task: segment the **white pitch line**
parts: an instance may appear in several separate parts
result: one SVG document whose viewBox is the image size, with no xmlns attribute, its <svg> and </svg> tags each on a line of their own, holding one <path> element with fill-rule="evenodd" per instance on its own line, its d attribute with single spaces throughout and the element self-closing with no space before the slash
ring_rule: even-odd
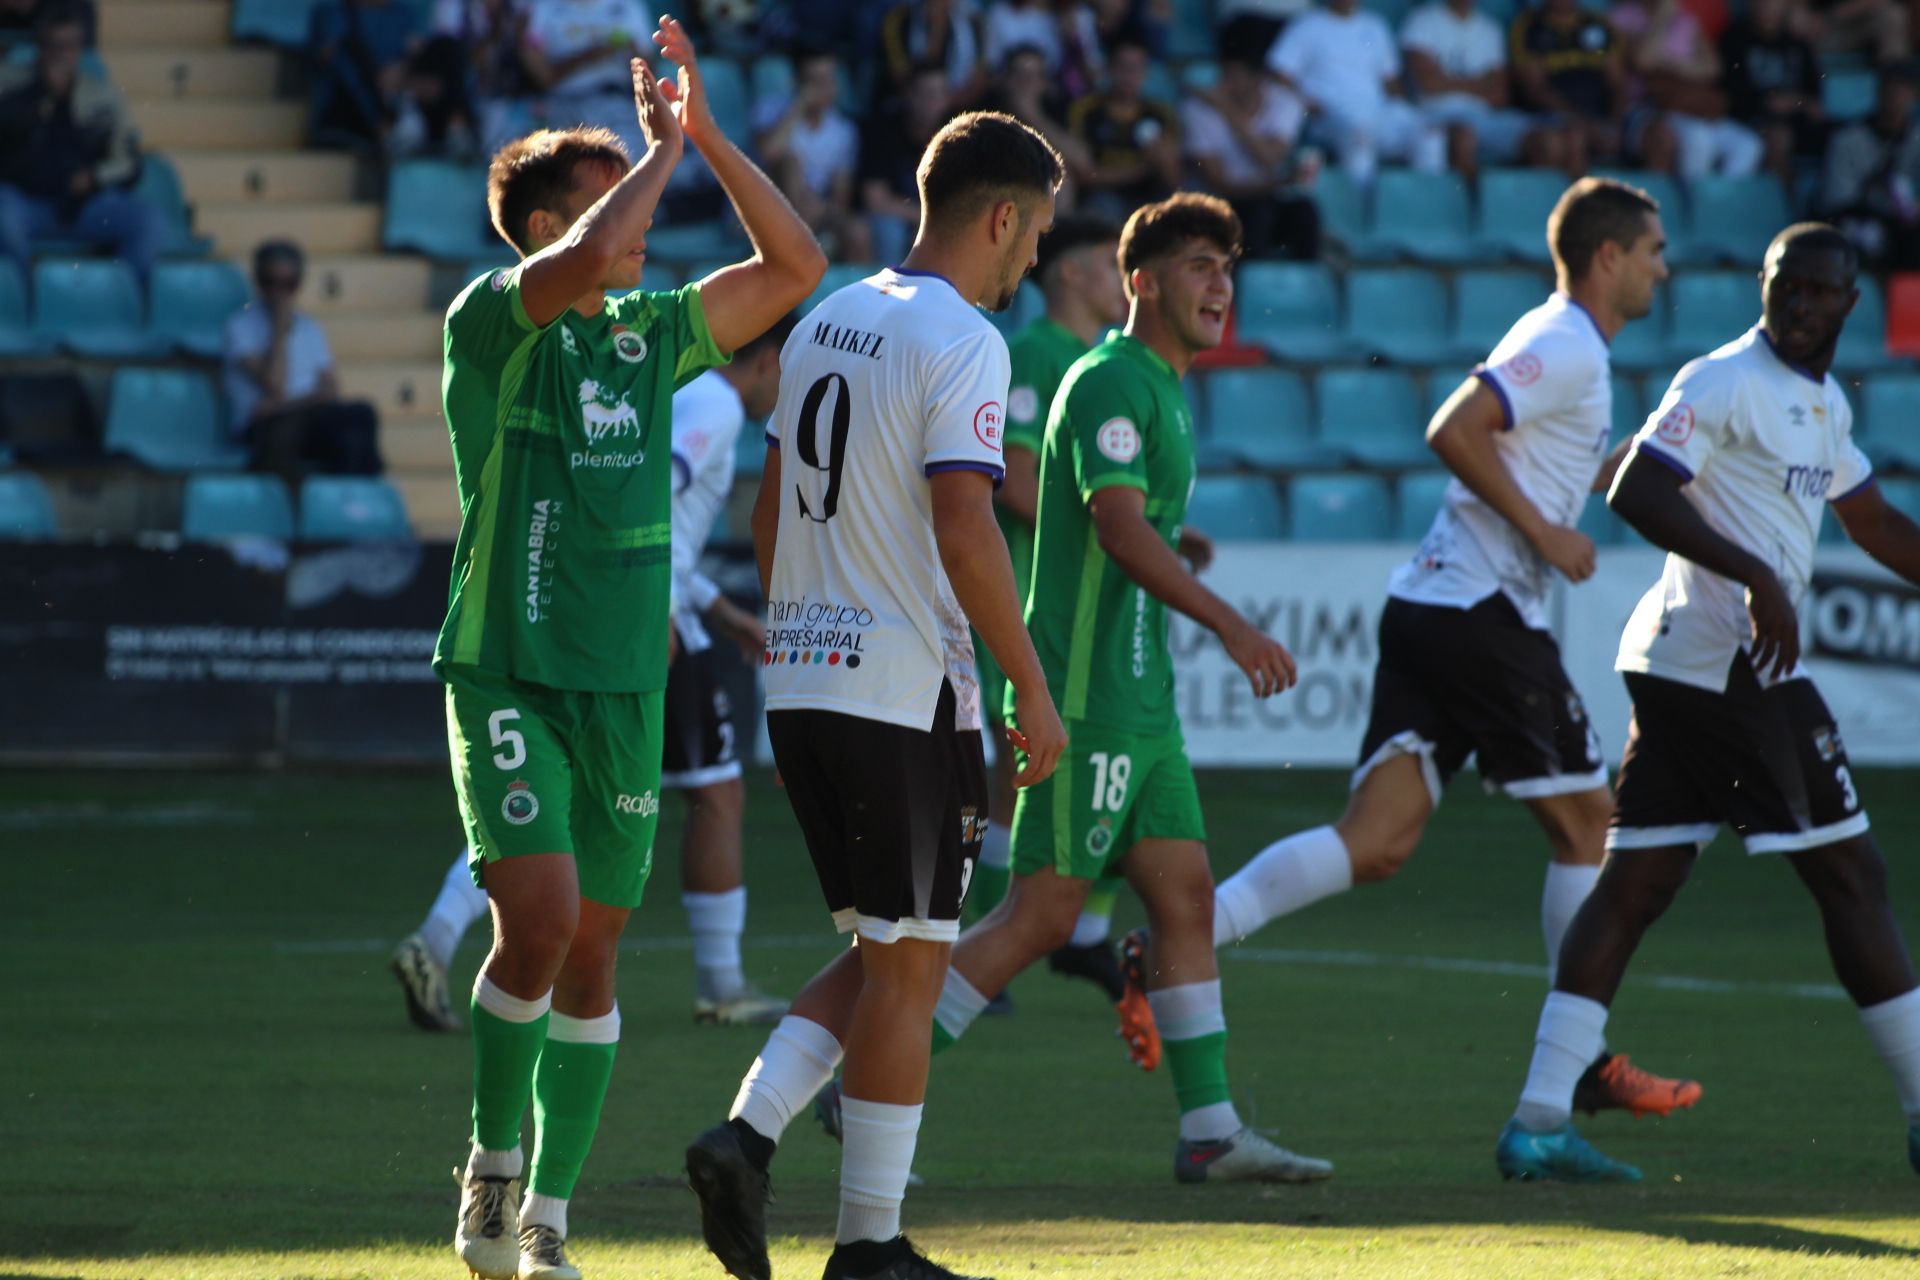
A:
<svg viewBox="0 0 1920 1280">
<path fill-rule="evenodd" d="M 1505 961 L 1353 951 L 1265 948 L 1233 945 L 1219 952 L 1223 959 L 1234 962 L 1311 967 L 1391 968 L 1529 979 L 1544 984 L 1548 975 L 1545 966 Z M 1758 994 L 1827 1001 L 1847 999 L 1844 990 L 1832 984 L 1731 980 L 1679 975 L 1645 975 L 1629 972 L 1627 984 L 1673 991 L 1710 994 Z M 272 951 L 282 955 L 355 954 L 387 952 L 396 944 L 394 939 L 365 938 L 275 942 Z M 822 933 L 795 935 L 748 935 L 741 943 L 747 949 L 792 949 L 832 942 L 834 935 Z M 691 950 L 691 940 L 681 935 L 627 939 L 620 948 L 627 953 L 653 953 Z"/>
</svg>

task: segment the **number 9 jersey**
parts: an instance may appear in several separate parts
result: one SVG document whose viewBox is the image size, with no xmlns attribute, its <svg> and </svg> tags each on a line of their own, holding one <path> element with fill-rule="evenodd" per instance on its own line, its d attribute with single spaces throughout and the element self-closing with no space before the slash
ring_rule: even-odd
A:
<svg viewBox="0 0 1920 1280">
<path fill-rule="evenodd" d="M 980 729 L 978 683 L 969 625 L 942 567 L 933 530 L 930 476 L 949 470 L 977 470 L 1001 480 L 1004 413 L 1011 368 L 1005 341 L 983 315 L 939 275 L 886 268 L 829 296 L 798 325 L 783 350 L 779 401 L 768 429 L 768 445 L 780 449 L 779 517 L 768 612 L 765 683 L 768 710 L 811 709 L 832 711 L 924 731 L 932 731 L 944 681 L 955 690 L 955 722 L 940 729 Z"/>
</svg>

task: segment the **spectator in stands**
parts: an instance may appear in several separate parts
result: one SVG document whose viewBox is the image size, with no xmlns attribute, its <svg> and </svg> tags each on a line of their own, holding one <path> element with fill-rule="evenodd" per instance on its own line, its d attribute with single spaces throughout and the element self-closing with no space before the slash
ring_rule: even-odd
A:
<svg viewBox="0 0 1920 1280">
<path fill-rule="evenodd" d="M 1013 51 L 1032 47 L 1043 54 L 1047 73 L 1070 100 L 1095 90 L 1104 72 L 1103 50 L 1093 10 L 1087 5 L 1068 0 L 998 0 L 988 11 L 984 26 L 985 62 L 991 75 L 1002 76 Z"/>
<path fill-rule="evenodd" d="M 891 264 L 901 262 L 918 226 L 920 214 L 916 173 L 920 157 L 930 139 L 955 112 L 948 66 L 925 62 L 907 78 L 899 110 L 875 113 L 862 135 L 859 176 L 862 208 L 869 221 L 873 248 L 880 261 Z"/>
<path fill-rule="evenodd" d="M 126 190 L 138 173 L 138 158 L 123 102 L 111 85 L 81 68 L 86 36 L 81 11 L 71 4 L 50 4 L 42 11 L 33 61 L 0 66 L 0 254 L 27 269 L 35 239 L 52 236 L 71 237 L 115 252 L 145 280 L 165 235 L 164 215 Z"/>
<path fill-rule="evenodd" d="M 1920 121 L 1915 114 L 1920 98 L 1920 70 L 1909 64 L 1882 70 L 1875 113 L 1868 118 L 1836 131 L 1827 149 L 1823 201 L 1831 219 L 1854 242 L 1865 259 L 1884 270 L 1920 270 Z"/>
<path fill-rule="evenodd" d="M 1009 51 L 996 89 L 983 106 L 1008 113 L 1042 134 L 1064 156 L 1069 174 L 1058 194 L 1058 208 L 1072 210 L 1078 198 L 1072 174 L 1085 172 L 1091 165 L 1089 153 L 1063 122 L 1071 99 L 1065 97 L 1056 79 L 1049 75 L 1044 52 L 1029 45 Z"/>
<path fill-rule="evenodd" d="M 1612 9 L 1612 25 L 1627 43 L 1629 68 L 1639 78 L 1647 107 L 1659 113 L 1661 123 L 1671 132 L 1675 145 L 1674 171 L 1685 181 L 1713 174 L 1740 177 L 1757 171 L 1765 150 L 1758 134 L 1729 116 L 1718 51 L 1699 22 L 1679 0 L 1623 0 Z"/>
<path fill-rule="evenodd" d="M 880 26 L 880 43 L 887 84 L 878 96 L 883 106 L 889 98 L 909 98 L 909 85 L 923 65 L 932 64 L 945 69 L 949 102 L 958 109 L 977 100 L 986 89 L 986 73 L 972 0 L 909 0 L 885 13 Z"/>
<path fill-rule="evenodd" d="M 756 108 L 755 145 L 760 159 L 799 215 L 814 229 L 831 258 L 864 263 L 873 257 L 869 226 L 856 210 L 854 189 L 859 163 L 859 130 L 839 107 L 840 67 L 837 57 L 827 49 L 804 49 L 794 57 L 795 85 L 790 97 L 766 99 Z"/>
<path fill-rule="evenodd" d="M 1907 58 L 1911 52 L 1911 13 L 1897 0 L 1812 0 L 1808 34 L 1823 54 L 1865 53 L 1881 65 L 1891 65 Z"/>
<path fill-rule="evenodd" d="M 516 0 L 436 0 L 431 25 L 433 36 L 456 40 L 463 53 L 468 72 L 468 96 L 478 148 L 487 150 L 510 137 L 522 135 L 533 127 L 522 101 L 535 91 L 520 54 L 527 16 Z"/>
<path fill-rule="evenodd" d="M 542 0 L 526 7 L 527 16 L 521 40 L 521 63 L 538 95 L 538 122 L 559 127 L 582 123 L 607 127 L 623 139 L 631 155 L 645 155 L 647 142 L 638 129 L 629 59 L 654 53 L 649 36 L 655 22 L 640 0 Z"/>
<path fill-rule="evenodd" d="M 1618 160 L 1628 153 L 1625 123 L 1629 101 L 1627 68 L 1622 44 L 1604 16 L 1585 9 L 1579 0 L 1542 0 L 1539 7 L 1521 12 L 1509 30 L 1509 52 L 1515 105 L 1564 126 L 1567 171 L 1584 174 L 1592 160 Z M 1641 158 L 1651 167 L 1667 169 L 1674 163 L 1671 135 L 1657 119 L 1648 118 L 1636 134 Z"/>
<path fill-rule="evenodd" d="M 1324 137 L 1344 169 L 1361 185 L 1369 184 L 1380 160 L 1404 160 L 1423 172 L 1440 172 L 1446 164 L 1446 134 L 1400 96 L 1401 63 L 1392 33 L 1379 14 L 1359 9 L 1358 0 L 1328 0 L 1325 7 L 1310 10 L 1293 19 L 1268 54 L 1268 67 L 1282 84 L 1299 94 L 1315 117 L 1314 129 Z"/>
<path fill-rule="evenodd" d="M 1785 184 L 1792 183 L 1794 160 L 1818 156 L 1826 133 L 1821 96 L 1821 74 L 1816 51 L 1800 31 L 1806 12 L 1803 0 L 1752 0 L 1744 17 L 1730 25 L 1719 43 L 1731 115 L 1759 133 L 1764 147 L 1762 166 Z"/>
<path fill-rule="evenodd" d="M 1312 0 L 1220 0 L 1216 7 L 1216 21 L 1222 30 L 1229 24 L 1235 24 L 1249 51 L 1259 53 L 1263 60 L 1289 22 L 1312 8 Z"/>
<path fill-rule="evenodd" d="M 1184 150 L 1204 189 L 1227 199 L 1242 220 L 1244 252 L 1253 257 L 1316 258 L 1319 251 L 1319 216 L 1314 200 L 1293 185 L 1299 178 L 1305 185 L 1314 176 L 1311 159 L 1302 174 L 1295 147 L 1307 112 L 1297 96 L 1266 77 L 1258 45 L 1238 39 L 1238 28 L 1231 24 L 1221 30 L 1218 81 L 1211 89 L 1194 93 L 1182 106 L 1181 125 Z"/>
<path fill-rule="evenodd" d="M 325 144 L 369 143 L 384 146 L 393 124 L 407 74 L 408 60 L 422 35 L 417 11 L 410 5 L 390 0 L 324 0 L 310 14 L 310 46 L 313 60 L 313 99 L 311 131 L 315 141 Z"/>
<path fill-rule="evenodd" d="M 1108 54 L 1109 78 L 1106 90 L 1082 96 L 1070 109 L 1067 126 L 1082 148 L 1088 162 L 1076 178 L 1080 208 L 1122 221 L 1141 205 L 1165 198 L 1180 184 L 1180 160 L 1177 121 L 1172 105 L 1143 96 L 1151 55 L 1145 44 L 1122 40 Z"/>
<path fill-rule="evenodd" d="M 1505 31 L 1478 7 L 1477 0 L 1432 0 L 1409 14 L 1401 28 L 1400 40 L 1411 82 L 1418 95 L 1418 106 L 1427 119 L 1447 130 L 1450 165 L 1459 172 L 1473 177 L 1482 158 L 1504 165 L 1519 160 L 1531 166 L 1566 167 L 1567 159 L 1566 129 L 1511 108 Z"/>
<path fill-rule="evenodd" d="M 435 34 L 420 45 L 408 62 L 396 108 L 396 119 L 389 139 L 391 150 L 399 154 L 435 153 L 459 156 L 471 155 L 478 150 L 477 109 L 470 91 L 471 76 L 468 51 L 456 37 Z"/>
<path fill-rule="evenodd" d="M 1103 53 L 1119 43 L 1131 41 L 1147 45 L 1156 61 L 1164 59 L 1168 51 L 1170 27 L 1174 18 L 1172 0 L 1091 0 L 1095 29 L 1100 48 Z"/>
<path fill-rule="evenodd" d="M 250 449 L 252 469 L 278 475 L 293 488 L 309 473 L 371 475 L 383 470 L 377 444 L 377 417 L 371 404 L 341 399 L 329 344 L 319 322 L 294 307 L 305 264 L 300 248 L 286 240 L 261 244 L 254 255 L 254 276 L 259 298 L 228 318 L 224 335 L 224 380 L 234 436 Z"/>
</svg>

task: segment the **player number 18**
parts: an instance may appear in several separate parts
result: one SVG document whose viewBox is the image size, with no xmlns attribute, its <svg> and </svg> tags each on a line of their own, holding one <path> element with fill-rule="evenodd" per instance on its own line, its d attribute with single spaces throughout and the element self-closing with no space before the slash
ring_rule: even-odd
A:
<svg viewBox="0 0 1920 1280">
<path fill-rule="evenodd" d="M 1094 811 L 1118 812 L 1124 807 L 1131 768 L 1130 755 L 1096 752 L 1089 755 L 1089 761 L 1095 772 L 1092 807 Z"/>
</svg>

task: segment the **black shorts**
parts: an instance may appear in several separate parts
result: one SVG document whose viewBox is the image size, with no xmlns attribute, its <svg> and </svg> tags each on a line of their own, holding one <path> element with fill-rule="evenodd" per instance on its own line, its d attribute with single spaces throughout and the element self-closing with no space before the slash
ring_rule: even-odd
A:
<svg viewBox="0 0 1920 1280">
<path fill-rule="evenodd" d="M 1607 845 L 1610 850 L 1708 843 L 1726 823 L 1742 838 L 1749 854 L 1803 851 L 1864 834 L 1870 824 L 1859 800 L 1845 748 L 1830 712 L 1811 679 L 1794 679 L 1763 689 L 1743 652 L 1735 658 L 1724 694 L 1650 675 L 1627 673 L 1625 678 L 1634 708 Z"/>
<path fill-rule="evenodd" d="M 954 729 L 955 694 L 944 684 L 930 732 L 841 713 L 810 709 L 771 711 L 766 718 L 774 757 L 809 850 L 825 899 L 839 930 L 886 944 L 903 937 L 950 942 L 958 936 L 961 907 L 988 823 L 987 786 L 980 731 Z"/>
<path fill-rule="evenodd" d="M 1389 599 L 1382 613 L 1370 716 L 1353 784 L 1394 754 L 1418 755 L 1433 802 L 1472 754 L 1484 779 L 1518 798 L 1528 799 L 1606 787 L 1607 776 L 1599 742 L 1580 698 L 1563 669 L 1556 641 L 1546 632 L 1527 626 L 1507 596 L 1499 592 L 1469 609 Z"/>
<path fill-rule="evenodd" d="M 664 697 L 664 738 L 661 783 L 666 788 L 699 788 L 739 778 L 743 772 L 736 749 L 731 700 L 726 688 L 720 653 L 712 647 L 693 653 L 682 652 L 670 666 Z"/>
</svg>

